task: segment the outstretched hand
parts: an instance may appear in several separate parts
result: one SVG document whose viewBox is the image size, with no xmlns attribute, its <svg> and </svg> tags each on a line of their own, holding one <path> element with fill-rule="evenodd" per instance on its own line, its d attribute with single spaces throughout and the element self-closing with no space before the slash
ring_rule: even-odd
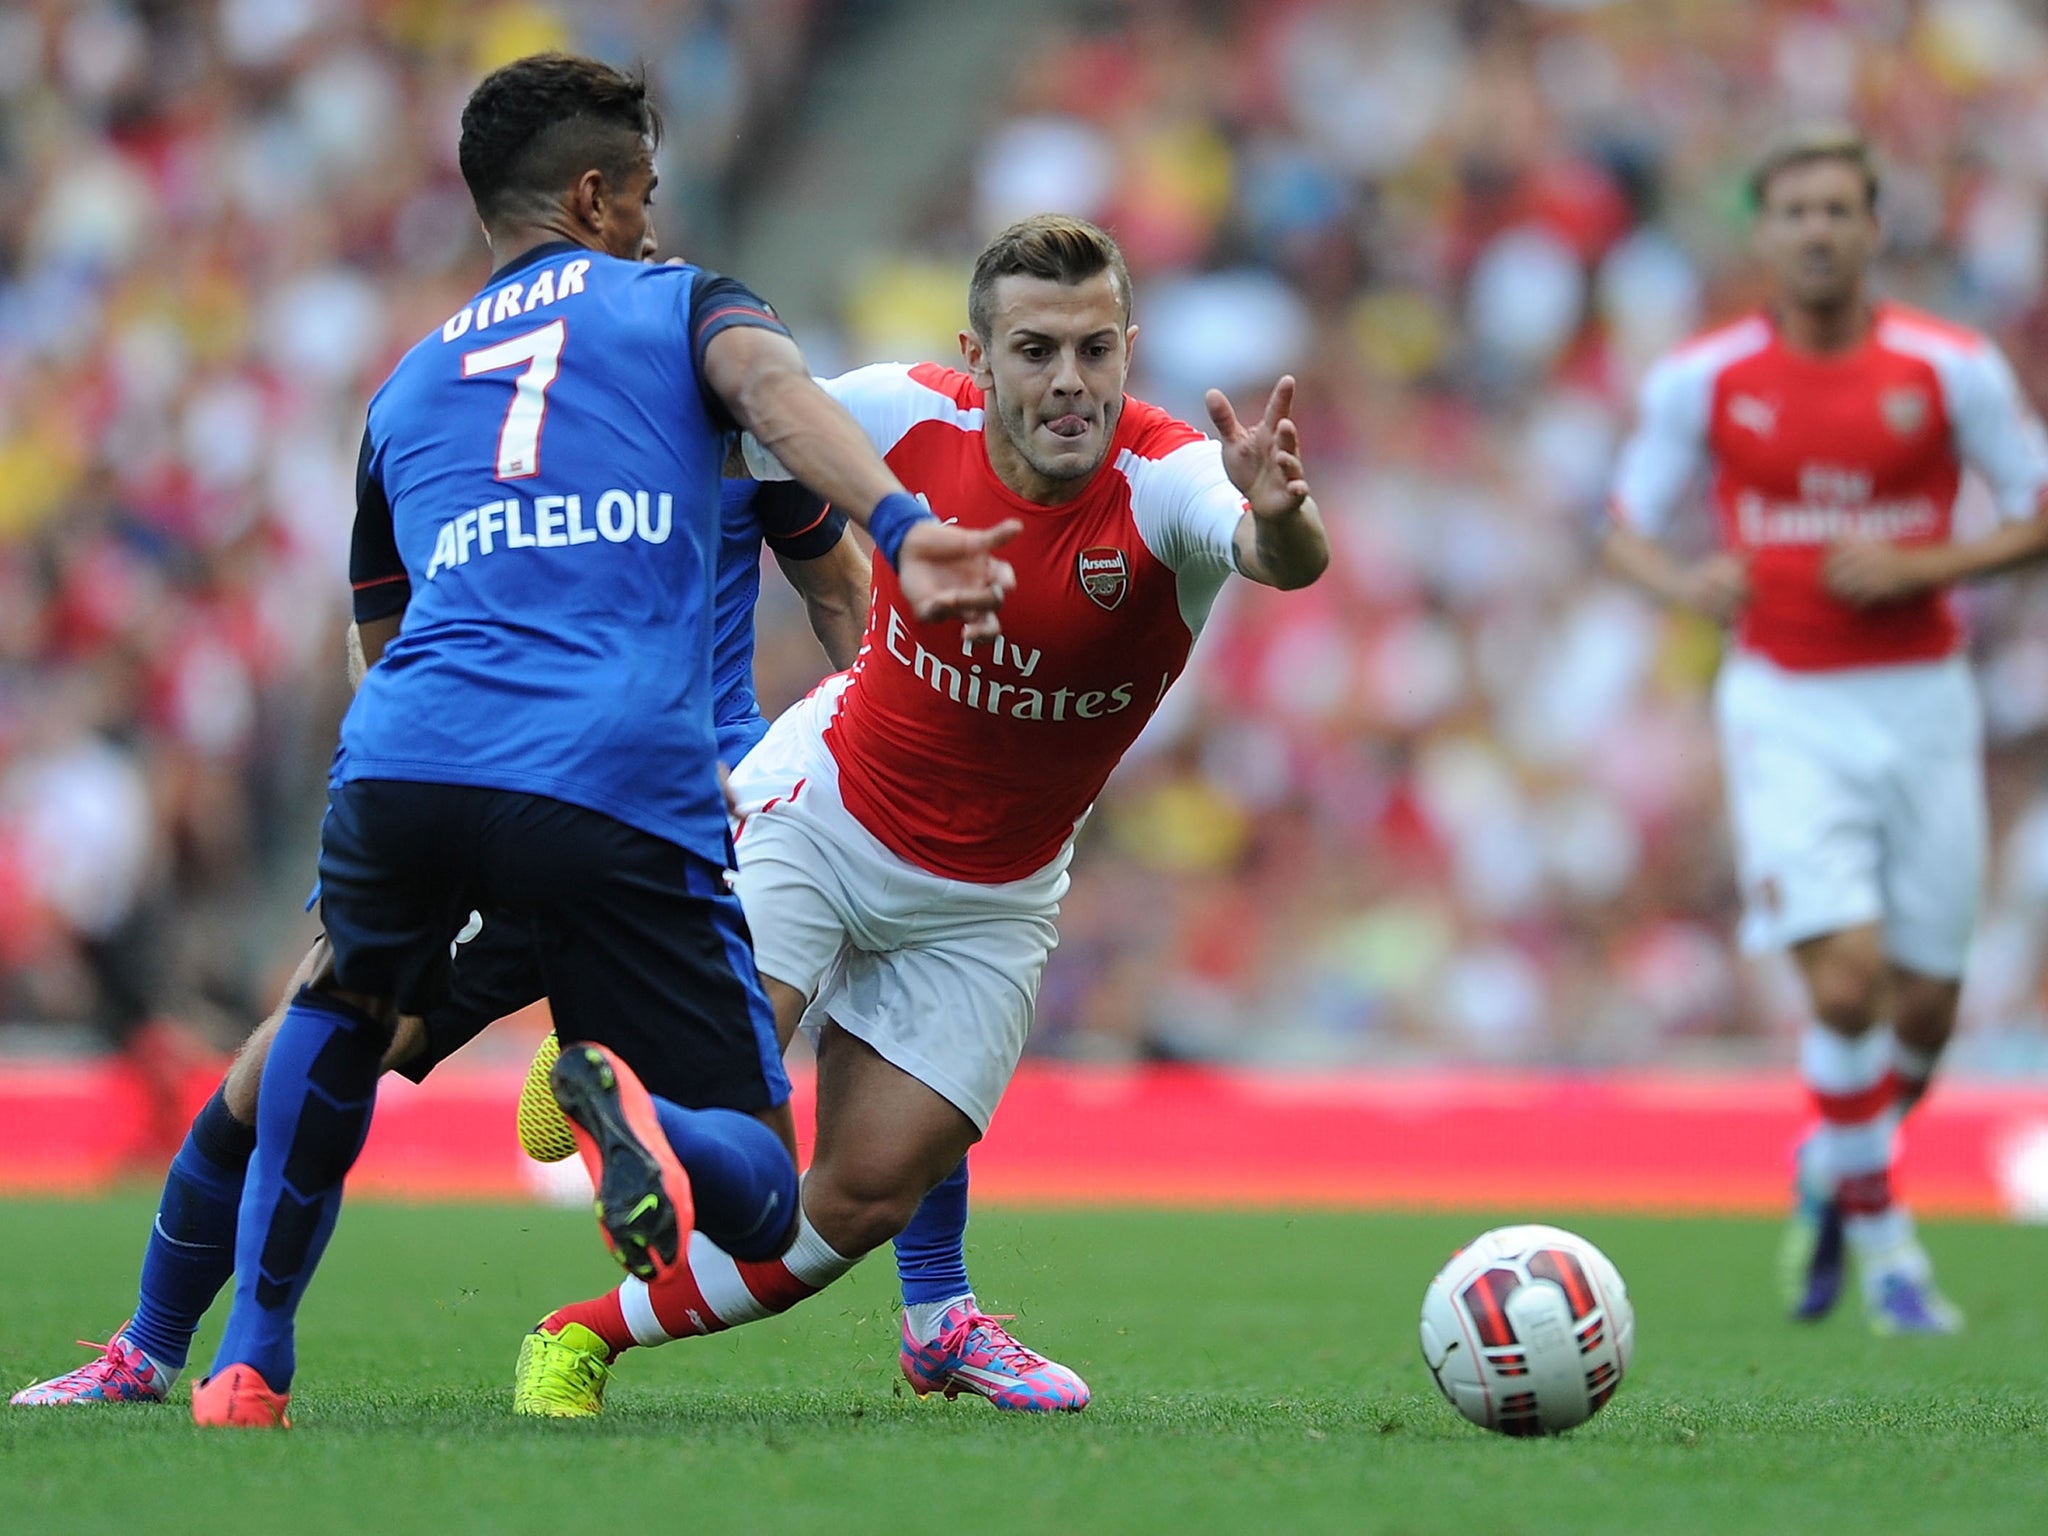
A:
<svg viewBox="0 0 2048 1536">
<path fill-rule="evenodd" d="M 993 639 L 1001 632 L 998 610 L 1017 582 L 1011 565 L 993 553 L 1023 530 L 1021 520 L 1010 519 L 989 529 L 973 530 L 935 520 L 919 521 L 909 530 L 898 553 L 896 569 L 900 586 L 916 620 L 923 623 L 955 618 L 964 619 L 963 638 L 970 643 Z"/>
<path fill-rule="evenodd" d="M 1310 492 L 1300 455 L 1299 433 L 1290 415 L 1296 383 L 1292 376 L 1283 376 L 1273 389 L 1262 417 L 1248 428 L 1239 418 L 1224 393 L 1213 388 L 1206 393 L 1206 405 L 1221 442 L 1226 471 L 1256 517 L 1273 517 L 1294 514 L 1309 500 Z"/>
</svg>

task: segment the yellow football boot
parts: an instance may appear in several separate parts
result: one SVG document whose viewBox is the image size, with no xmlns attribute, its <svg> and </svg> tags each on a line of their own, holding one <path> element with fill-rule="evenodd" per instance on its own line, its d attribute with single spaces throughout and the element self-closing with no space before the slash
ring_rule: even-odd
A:
<svg viewBox="0 0 2048 1536">
<path fill-rule="evenodd" d="M 536 1329 L 523 1337 L 515 1369 L 514 1415 L 568 1418 L 594 1416 L 602 1412 L 603 1396 L 609 1376 L 608 1347 L 591 1329 L 572 1321 L 553 1335 Z"/>
</svg>

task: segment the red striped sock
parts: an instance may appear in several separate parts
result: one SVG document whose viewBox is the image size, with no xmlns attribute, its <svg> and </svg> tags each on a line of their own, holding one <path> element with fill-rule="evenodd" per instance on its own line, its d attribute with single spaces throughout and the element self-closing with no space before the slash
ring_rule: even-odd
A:
<svg viewBox="0 0 2048 1536">
<path fill-rule="evenodd" d="M 672 1338 L 707 1335 L 785 1312 L 842 1276 L 855 1262 L 833 1251 L 806 1219 L 800 1221 L 797 1237 L 784 1257 L 768 1261 L 736 1261 L 699 1232 L 691 1235 L 685 1259 L 651 1285 L 629 1279 L 621 1289 L 623 1311 L 634 1337 L 643 1344 L 656 1344 Z"/>
<path fill-rule="evenodd" d="M 719 1332 L 735 1325 L 782 1313 L 816 1293 L 819 1287 L 800 1280 L 782 1260 L 754 1262 L 733 1261 L 731 1266 L 745 1290 L 745 1299 L 736 1307 L 730 1297 L 722 1301 L 725 1311 L 737 1315 L 725 1316 L 716 1311 L 689 1266 L 679 1266 L 648 1288 L 648 1300 L 664 1331 L 676 1338 Z"/>
<path fill-rule="evenodd" d="M 541 1321 L 540 1330 L 554 1335 L 569 1323 L 578 1323 L 589 1329 L 605 1342 L 609 1350 L 608 1360 L 616 1358 L 619 1353 L 634 1346 L 635 1340 L 626 1322 L 621 1306 L 619 1293 L 616 1289 L 601 1296 L 560 1308 Z"/>
<path fill-rule="evenodd" d="M 1896 1202 L 1893 1173 L 1897 1142 L 1899 1080 L 1893 1068 L 1893 1044 L 1888 1031 L 1873 1030 L 1860 1037 L 1843 1037 L 1817 1024 L 1808 1026 L 1801 1048 L 1802 1073 L 1821 1118 L 1810 1139 L 1814 1157 L 1843 1214 L 1847 1237 L 1859 1256 L 1893 1250 L 1910 1237 L 1910 1221 Z"/>
</svg>

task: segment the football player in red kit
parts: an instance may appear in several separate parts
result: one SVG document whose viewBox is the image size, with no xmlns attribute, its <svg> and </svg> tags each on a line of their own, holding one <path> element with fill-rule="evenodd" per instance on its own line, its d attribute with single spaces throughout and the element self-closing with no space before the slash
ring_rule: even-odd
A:
<svg viewBox="0 0 2048 1536">
<path fill-rule="evenodd" d="M 1281 589 L 1312 583 L 1329 562 L 1324 528 L 1305 479 L 1286 378 L 1249 425 L 1213 390 L 1207 404 L 1220 441 L 1124 393 L 1135 338 L 1128 272 L 1114 240 L 1080 219 L 1038 215 L 1000 234 L 977 260 L 961 344 L 965 367 L 876 365 L 827 382 L 906 485 L 940 517 L 972 528 L 1023 525 L 1004 553 L 1017 574 L 998 643 L 965 643 L 959 623 L 917 623 L 882 564 L 860 658 L 784 715 L 731 775 L 740 814 L 737 883 L 784 1040 L 802 1023 L 819 1047 L 817 1135 L 796 1241 L 780 1260 L 739 1263 L 698 1234 L 672 1271 L 549 1316 L 538 1332 L 588 1349 L 592 1383 L 617 1349 L 725 1329 L 788 1309 L 899 1232 L 921 1199 L 983 1134 L 1024 1047 L 1080 820 L 1183 666 L 1219 589 L 1232 572 Z M 1009 1406 L 1082 1407 L 1088 1390 L 1072 1372 L 1022 1347 L 967 1294 L 905 1309 L 902 1366 L 917 1391 L 975 1392 Z M 749 448 L 755 472 L 778 473 Z"/>
<path fill-rule="evenodd" d="M 1769 308 L 1679 347 L 1647 374 L 1639 424 L 1618 465 L 1605 552 L 1610 566 L 1654 594 L 1732 626 L 1734 639 L 1715 689 L 1749 948 L 1790 950 L 1811 1003 L 1800 1060 L 1819 1118 L 1801 1149 L 1798 1208 L 1785 1245 L 1787 1301 L 1794 1318 L 1814 1320 L 1833 1308 L 1850 1255 L 1858 1261 L 1868 1318 L 1879 1332 L 1950 1333 L 1961 1319 L 1934 1286 L 1930 1263 L 1891 1184 L 1899 1119 L 1920 1096 L 1951 1033 L 1987 855 L 1979 705 L 1946 589 L 1955 582 L 2008 569 L 2048 552 L 2048 441 L 2002 356 L 1983 336 L 1868 294 L 1865 273 L 1879 246 L 1876 168 L 1860 137 L 1832 130 L 1786 139 L 1755 171 L 1756 245 L 1776 292 Z M 1722 551 L 1692 566 L 1678 562 L 1654 541 L 1695 481 L 1707 470 Z M 2001 522 L 1994 532 L 1958 543 L 1951 520 L 1966 467 L 1987 482 Z"/>
</svg>

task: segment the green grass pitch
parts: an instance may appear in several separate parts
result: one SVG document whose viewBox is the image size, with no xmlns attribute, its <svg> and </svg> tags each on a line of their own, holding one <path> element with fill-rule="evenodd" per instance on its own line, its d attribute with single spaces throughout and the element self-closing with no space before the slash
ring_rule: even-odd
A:
<svg viewBox="0 0 2048 1536">
<path fill-rule="evenodd" d="M 1775 1230 L 1762 1222 L 1564 1217 L 1616 1259 L 1638 1306 L 1638 1359 L 1615 1402 L 1586 1428 L 1554 1442 L 1507 1441 L 1466 1426 L 1437 1398 L 1418 1357 L 1414 1324 L 1423 1287 L 1444 1255 L 1491 1221 L 1469 1216 L 989 1211 L 976 1217 L 971 1257 L 986 1306 L 1020 1313 L 1019 1333 L 1082 1370 L 1097 1394 L 1086 1415 L 1046 1421 L 909 1396 L 894 1368 L 893 1276 L 884 1256 L 788 1318 L 622 1360 L 603 1421 L 563 1424 L 512 1421 L 507 1380 L 518 1335 L 552 1303 L 595 1291 L 615 1279 L 587 1216 L 513 1207 L 401 1208 L 363 1203 L 349 1209 L 304 1311 L 291 1435 L 199 1434 L 189 1425 L 183 1388 L 165 1408 L 57 1411 L 0 1408 L 0 1530 L 302 1533 L 911 1532 L 934 1530 L 1509 1533 L 2038 1532 L 2048 1527 L 2048 1233 L 1986 1226 L 1933 1226 L 1929 1241 L 1973 1326 L 1958 1340 L 1875 1341 L 1852 1314 L 1806 1331 L 1779 1321 L 1770 1284 Z M 129 1197 L 96 1202 L 0 1204 L 0 1380 L 9 1388 L 81 1358 L 71 1341 L 117 1324 L 127 1308 L 150 1203 Z M 218 1311 L 200 1334 L 200 1366 L 218 1333 Z"/>
</svg>

